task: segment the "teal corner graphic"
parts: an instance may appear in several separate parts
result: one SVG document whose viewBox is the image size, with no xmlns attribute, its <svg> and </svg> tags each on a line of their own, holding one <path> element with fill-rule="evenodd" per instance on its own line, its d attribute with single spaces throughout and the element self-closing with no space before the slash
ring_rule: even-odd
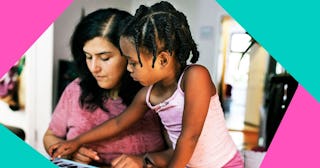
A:
<svg viewBox="0 0 320 168">
<path fill-rule="evenodd" d="M 1 164 L 0 162 L 0 167 L 16 168 L 29 167 L 57 168 L 55 167 L 57 167 L 46 158 L 32 148 L 19 138 L 16 136 L 1 124 L 0 125 L 0 137 L 1 151 L 0 158 Z"/>
</svg>

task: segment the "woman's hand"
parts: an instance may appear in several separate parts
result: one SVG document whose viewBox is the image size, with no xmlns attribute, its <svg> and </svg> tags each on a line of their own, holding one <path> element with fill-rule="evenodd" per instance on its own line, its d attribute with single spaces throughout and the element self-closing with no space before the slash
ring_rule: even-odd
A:
<svg viewBox="0 0 320 168">
<path fill-rule="evenodd" d="M 71 159 L 77 162 L 84 163 L 84 164 L 88 164 L 92 162 L 93 161 L 99 161 L 100 159 L 97 152 L 89 148 L 85 147 L 81 146 L 83 147 L 81 147 L 73 154 Z"/>
<path fill-rule="evenodd" d="M 51 145 L 48 150 L 48 153 L 51 157 L 53 159 L 58 158 L 56 157 L 60 158 L 64 156 L 67 156 L 71 154 L 76 151 L 80 146 L 80 144 L 75 140 L 69 140 L 67 141 L 61 142 Z"/>
</svg>

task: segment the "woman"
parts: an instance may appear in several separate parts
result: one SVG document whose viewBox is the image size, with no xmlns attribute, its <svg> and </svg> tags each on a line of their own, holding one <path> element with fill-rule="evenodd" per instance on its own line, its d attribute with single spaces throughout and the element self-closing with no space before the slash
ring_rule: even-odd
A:
<svg viewBox="0 0 320 168">
<path fill-rule="evenodd" d="M 80 76 L 68 85 L 62 95 L 55 109 L 48 129 L 45 134 L 43 139 L 46 150 L 53 144 L 73 138 L 112 118 L 121 114 L 131 102 L 136 93 L 141 87 L 138 83 L 133 81 L 129 74 L 126 70 L 127 62 L 126 58 L 121 55 L 119 43 L 121 30 L 132 16 L 127 12 L 109 8 L 110 9 L 100 9 L 88 15 L 81 20 L 76 27 L 71 39 L 71 51 Z M 149 110 L 141 121 L 138 122 L 133 126 L 109 140 L 103 140 L 95 143 L 82 145 L 77 151 L 68 157 L 73 160 L 84 163 L 91 163 L 96 162 L 105 164 L 109 164 L 113 159 L 118 157 L 123 154 L 130 155 L 142 155 L 148 152 L 156 152 L 164 149 L 165 145 L 161 131 L 161 127 L 158 116 Z M 108 131 L 112 132 L 114 130 L 110 129 Z"/>
</svg>

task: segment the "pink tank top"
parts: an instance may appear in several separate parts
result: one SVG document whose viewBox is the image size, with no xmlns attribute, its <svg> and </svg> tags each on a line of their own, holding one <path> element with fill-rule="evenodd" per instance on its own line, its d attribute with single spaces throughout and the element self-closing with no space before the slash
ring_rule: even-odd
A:
<svg viewBox="0 0 320 168">
<path fill-rule="evenodd" d="M 224 116 L 219 99 L 218 95 L 216 94 L 211 97 L 208 111 L 203 128 L 194 152 L 187 166 L 194 168 L 220 168 L 233 158 L 233 157 L 237 151 L 237 148 L 228 132 L 225 121 Z M 149 88 L 146 97 L 146 101 L 147 105 L 157 113 L 160 117 L 162 122 L 168 133 L 169 137 L 172 142 L 174 148 L 181 132 L 182 124 L 182 117 L 184 109 L 184 93 L 180 86 L 182 77 L 184 73 L 182 73 L 178 82 L 178 85 L 176 90 L 171 97 L 161 103 L 156 105 L 152 105 L 149 100 L 151 91 L 153 87 L 152 84 Z"/>
</svg>

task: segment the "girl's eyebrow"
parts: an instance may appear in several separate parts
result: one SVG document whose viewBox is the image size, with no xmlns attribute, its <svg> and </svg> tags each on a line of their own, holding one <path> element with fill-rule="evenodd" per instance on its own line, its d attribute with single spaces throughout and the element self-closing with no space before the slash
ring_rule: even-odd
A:
<svg viewBox="0 0 320 168">
<path fill-rule="evenodd" d="M 123 56 L 127 59 L 131 61 L 135 61 L 136 62 L 136 60 L 134 58 L 134 57 L 128 55 L 124 55 L 123 53 Z"/>
<path fill-rule="evenodd" d="M 131 57 L 127 55 L 123 55 L 125 54 L 122 55 L 128 59 L 131 59 Z"/>
</svg>

